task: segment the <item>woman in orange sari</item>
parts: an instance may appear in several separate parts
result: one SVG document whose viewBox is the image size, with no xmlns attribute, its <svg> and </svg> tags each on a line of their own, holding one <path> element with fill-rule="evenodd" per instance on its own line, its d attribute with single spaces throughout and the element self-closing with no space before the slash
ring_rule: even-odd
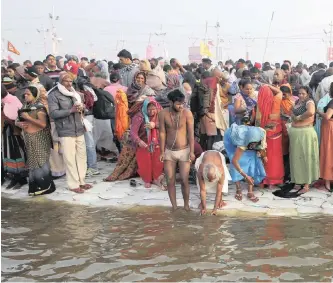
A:
<svg viewBox="0 0 333 283">
<path fill-rule="evenodd" d="M 257 105 L 256 122 L 256 126 L 260 127 L 265 129 L 267 134 L 267 161 L 265 165 L 266 177 L 263 182 L 264 185 L 268 185 L 271 187 L 272 185 L 283 184 L 284 170 L 283 162 L 282 139 L 282 127 L 280 115 L 281 104 L 282 98 L 282 94 L 279 88 L 269 85 L 263 85 L 259 91 Z"/>
<path fill-rule="evenodd" d="M 282 92 L 281 111 L 282 134 L 282 142 L 283 158 L 285 175 L 284 176 L 284 182 L 286 182 L 290 181 L 290 173 L 289 152 L 289 137 L 287 128 L 291 125 L 291 118 L 292 110 L 295 104 L 298 99 L 298 97 L 292 95 L 292 91 L 290 86 L 289 84 L 285 84 L 280 87 L 280 91 Z"/>
</svg>

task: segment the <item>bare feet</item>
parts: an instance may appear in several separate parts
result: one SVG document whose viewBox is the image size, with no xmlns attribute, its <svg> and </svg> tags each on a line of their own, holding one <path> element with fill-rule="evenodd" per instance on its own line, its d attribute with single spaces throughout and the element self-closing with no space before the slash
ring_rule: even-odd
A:
<svg viewBox="0 0 333 283">
<path fill-rule="evenodd" d="M 303 189 L 300 191 L 298 192 L 301 194 L 307 193 L 309 190 L 309 185 L 305 185 Z"/>
<path fill-rule="evenodd" d="M 164 174 L 162 174 L 158 179 L 153 181 L 153 185 L 154 184 L 159 187 L 162 191 L 167 191 L 167 187 L 163 184 L 163 182 L 165 178 Z"/>
<path fill-rule="evenodd" d="M 146 183 L 144 184 L 145 188 L 151 188 L 151 183 Z"/>
<path fill-rule="evenodd" d="M 216 216 L 217 214 L 217 210 L 215 209 L 213 209 L 211 213 L 212 216 Z"/>
<path fill-rule="evenodd" d="M 203 215 L 207 214 L 206 213 L 206 210 L 205 209 L 201 209 L 201 210 L 200 214 Z"/>
<path fill-rule="evenodd" d="M 176 206 L 174 207 L 172 207 L 171 211 L 174 212 L 178 210 L 178 207 Z"/>
<path fill-rule="evenodd" d="M 184 204 L 184 207 L 185 211 L 188 211 L 186 212 L 190 211 L 190 207 L 189 204 Z"/>
</svg>

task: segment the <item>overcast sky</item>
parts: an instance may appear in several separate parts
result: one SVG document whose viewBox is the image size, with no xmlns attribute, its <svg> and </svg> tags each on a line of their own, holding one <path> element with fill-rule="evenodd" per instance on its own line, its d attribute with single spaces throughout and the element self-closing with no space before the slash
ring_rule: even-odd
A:
<svg viewBox="0 0 333 283">
<path fill-rule="evenodd" d="M 200 40 L 205 38 L 205 24 L 208 20 L 208 30 L 206 37 L 212 39 L 215 45 L 217 37 L 216 22 L 220 22 L 220 37 L 223 41 L 223 60 L 245 58 L 247 44 L 251 61 L 262 61 L 272 12 L 275 11 L 270 33 L 265 61 L 280 62 L 285 59 L 289 59 L 296 63 L 300 61 L 307 63 L 326 62 L 326 54 L 329 38 L 323 30 L 329 31 L 329 24 L 333 19 L 333 0 L 282 0 L 278 1 L 256 0 L 240 0 L 236 1 L 216 0 L 129 0 L 125 1 L 105 0 L 1 0 L 1 38 L 12 42 L 15 47 L 21 52 L 20 56 L 10 55 L 17 61 L 22 62 L 26 59 L 36 60 L 45 59 L 44 37 L 35 30 L 39 28 L 51 29 L 50 14 L 54 5 L 55 15 L 60 17 L 55 23 L 58 38 L 62 39 L 59 44 L 59 55 L 69 54 L 84 55 L 91 58 L 115 60 L 117 52 L 123 47 L 129 50 L 133 55 L 137 54 L 140 58 L 144 58 L 150 35 L 155 57 L 164 56 L 164 44 L 169 56 L 178 58 L 184 63 L 188 63 L 188 46 L 199 45 Z M 46 53 L 52 53 L 51 34 L 46 34 Z M 161 29 L 165 36 L 156 36 L 155 33 L 161 33 Z"/>
</svg>

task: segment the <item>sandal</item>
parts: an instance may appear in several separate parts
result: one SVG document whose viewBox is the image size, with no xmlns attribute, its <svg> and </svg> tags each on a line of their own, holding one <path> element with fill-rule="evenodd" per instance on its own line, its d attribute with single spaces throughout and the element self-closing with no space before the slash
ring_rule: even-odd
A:
<svg viewBox="0 0 333 283">
<path fill-rule="evenodd" d="M 86 185 L 80 185 L 80 189 L 81 188 L 84 190 L 88 190 L 92 188 L 93 186 L 89 184 L 84 184 Z"/>
<path fill-rule="evenodd" d="M 253 192 L 252 193 L 248 193 L 247 196 L 248 200 L 253 201 L 251 202 L 255 203 L 259 201 L 259 198 L 255 196 Z"/>
<path fill-rule="evenodd" d="M 242 191 L 243 190 L 239 189 L 237 191 L 236 189 L 235 199 L 239 200 L 237 201 L 242 201 L 242 196 L 243 198 Z"/>
<path fill-rule="evenodd" d="M 81 194 L 85 192 L 83 188 L 82 190 L 81 186 L 80 188 L 70 189 L 69 190 L 78 194 Z"/>
</svg>

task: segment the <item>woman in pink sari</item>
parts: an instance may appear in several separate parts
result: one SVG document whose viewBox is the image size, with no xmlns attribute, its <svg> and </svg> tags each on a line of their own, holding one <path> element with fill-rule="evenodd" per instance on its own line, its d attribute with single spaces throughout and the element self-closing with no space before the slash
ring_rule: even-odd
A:
<svg viewBox="0 0 333 283">
<path fill-rule="evenodd" d="M 282 126 L 280 114 L 282 97 L 282 94 L 279 88 L 269 85 L 264 85 L 259 90 L 257 107 L 256 120 L 256 126 L 260 127 L 265 129 L 267 134 L 267 161 L 265 165 L 266 177 L 262 184 L 271 186 L 279 184 L 283 184 L 284 172 L 283 158 L 282 141 Z"/>
</svg>

